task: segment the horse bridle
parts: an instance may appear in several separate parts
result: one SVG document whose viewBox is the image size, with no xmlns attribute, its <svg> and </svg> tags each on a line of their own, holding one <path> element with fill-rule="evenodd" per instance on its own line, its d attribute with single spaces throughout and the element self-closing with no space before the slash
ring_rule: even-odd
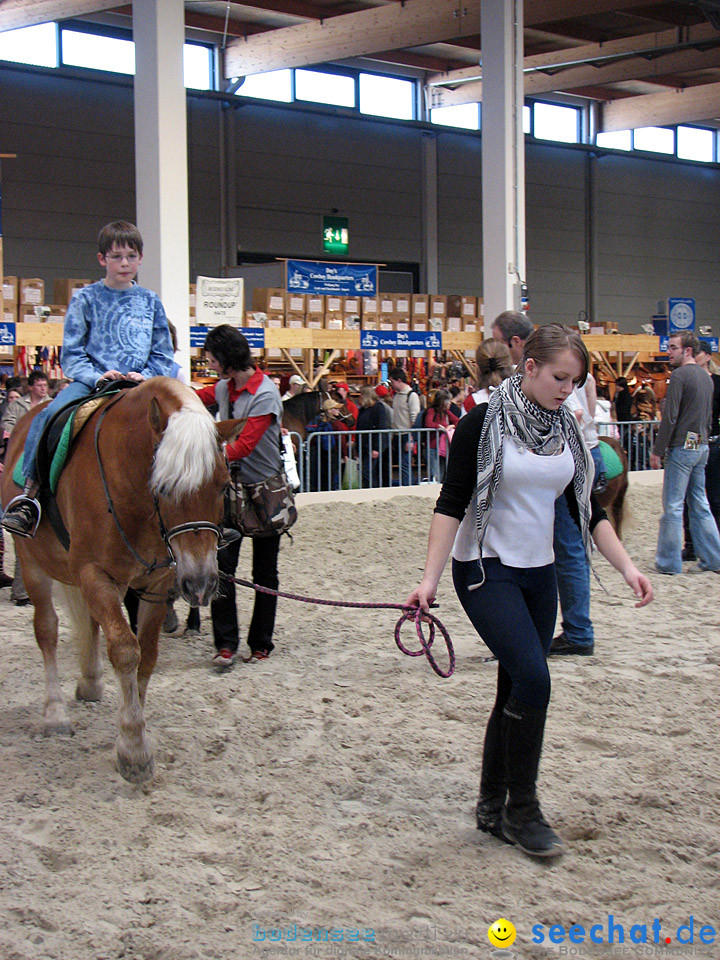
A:
<svg viewBox="0 0 720 960">
<path fill-rule="evenodd" d="M 222 538 L 222 532 L 219 526 L 208 521 L 192 521 L 179 524 L 167 529 L 162 517 L 158 495 L 153 493 L 154 512 L 157 516 L 160 534 L 168 554 L 167 558 L 161 561 L 154 559 L 149 562 L 142 558 L 135 549 L 126 535 L 119 520 L 110 492 L 99 449 L 99 433 L 102 422 L 107 412 L 125 394 L 121 393 L 103 407 L 97 421 L 94 438 L 94 444 L 100 476 L 108 507 L 108 511 L 112 517 L 123 542 L 133 558 L 145 568 L 148 573 L 165 568 L 175 568 L 177 564 L 171 542 L 175 537 L 187 532 L 197 532 L 205 530 L 214 533 L 220 546 Z"/>
</svg>

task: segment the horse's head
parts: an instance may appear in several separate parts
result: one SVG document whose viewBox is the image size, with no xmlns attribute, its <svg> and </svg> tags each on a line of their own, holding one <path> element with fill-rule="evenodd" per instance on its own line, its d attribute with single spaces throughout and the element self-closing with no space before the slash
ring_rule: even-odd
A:
<svg viewBox="0 0 720 960">
<path fill-rule="evenodd" d="M 151 490 L 158 501 L 158 508 L 165 528 L 171 531 L 171 548 L 177 564 L 176 573 L 177 583 L 185 600 L 193 606 L 206 606 L 218 589 L 217 546 L 223 518 L 223 497 L 229 476 L 221 445 L 239 434 L 245 420 L 229 420 L 217 425 L 192 390 L 177 385 L 182 392 L 182 402 L 168 405 L 158 396 L 151 401 L 150 422 L 158 440 L 151 476 Z M 191 526 L 174 535 L 171 529 L 186 524 Z M 202 524 L 214 525 L 215 530 Z"/>
</svg>

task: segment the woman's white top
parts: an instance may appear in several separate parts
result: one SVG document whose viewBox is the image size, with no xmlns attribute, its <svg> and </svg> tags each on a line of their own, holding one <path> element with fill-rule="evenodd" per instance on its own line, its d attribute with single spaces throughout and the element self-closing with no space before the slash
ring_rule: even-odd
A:
<svg viewBox="0 0 720 960">
<path fill-rule="evenodd" d="M 560 454 L 553 456 L 541 456 L 519 446 L 507 436 L 504 441 L 501 479 L 493 500 L 491 513 L 483 544 L 483 557 L 498 557 L 506 566 L 524 568 L 546 566 L 554 561 L 553 544 L 555 503 L 574 476 L 574 460 L 567 442 Z M 477 560 L 479 556 L 477 538 L 477 497 L 475 493 L 454 540 L 452 555 L 458 561 Z"/>
</svg>

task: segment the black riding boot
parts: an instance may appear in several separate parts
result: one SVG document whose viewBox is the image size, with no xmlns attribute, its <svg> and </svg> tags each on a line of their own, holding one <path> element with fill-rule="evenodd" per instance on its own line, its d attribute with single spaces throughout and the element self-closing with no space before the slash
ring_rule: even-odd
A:
<svg viewBox="0 0 720 960">
<path fill-rule="evenodd" d="M 545 858 L 558 856 L 564 853 L 562 841 L 543 818 L 537 797 L 536 786 L 545 725 L 546 709 L 534 708 L 511 697 L 505 705 L 502 721 L 502 731 L 506 768 L 508 799 L 503 814 L 502 827 L 505 838 L 530 856 Z"/>
<path fill-rule="evenodd" d="M 484 744 L 479 797 L 476 807 L 477 828 L 504 840 L 502 828 L 502 814 L 507 792 L 502 734 L 502 706 L 496 703 L 488 721 Z"/>
</svg>

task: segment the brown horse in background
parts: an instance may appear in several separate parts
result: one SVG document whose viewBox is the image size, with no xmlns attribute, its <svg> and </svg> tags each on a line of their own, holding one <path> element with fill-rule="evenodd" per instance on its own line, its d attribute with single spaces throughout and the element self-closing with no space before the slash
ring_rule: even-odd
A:
<svg viewBox="0 0 720 960">
<path fill-rule="evenodd" d="M 614 438 L 606 436 L 600 436 L 600 441 L 609 445 L 616 453 L 620 459 L 623 466 L 623 472 L 616 477 L 608 481 L 606 489 L 601 493 L 595 495 L 598 502 L 606 511 L 611 522 L 619 538 L 622 536 L 622 527 L 625 516 L 625 499 L 629 483 L 628 478 L 628 459 L 625 451 L 619 442 Z"/>
<path fill-rule="evenodd" d="M 153 776 L 154 758 L 145 731 L 144 707 L 147 686 L 156 662 L 166 595 L 174 580 L 190 605 L 206 605 L 218 587 L 217 549 L 223 514 L 223 492 L 229 477 L 220 442 L 234 437 L 244 421 L 230 420 L 216 425 L 192 390 L 174 379 L 154 378 L 121 393 L 94 414 L 76 438 L 56 491 L 57 506 L 70 536 L 69 551 L 62 546 L 45 514 L 34 539 L 14 538 L 27 592 L 34 607 L 34 631 L 44 659 L 46 688 L 44 723 L 46 732 L 72 733 L 60 686 L 57 668 L 58 619 L 51 599 L 54 580 L 62 586 L 79 644 L 81 674 L 76 691 L 77 700 L 99 701 L 103 690 L 99 632 L 102 628 L 121 692 L 117 757 L 118 771 L 130 782 L 142 782 Z M 5 505 L 19 492 L 11 479 L 35 411 L 22 418 L 11 438 L 0 488 Z M 128 586 L 140 592 L 137 638 L 122 613 L 122 601 Z"/>
</svg>

